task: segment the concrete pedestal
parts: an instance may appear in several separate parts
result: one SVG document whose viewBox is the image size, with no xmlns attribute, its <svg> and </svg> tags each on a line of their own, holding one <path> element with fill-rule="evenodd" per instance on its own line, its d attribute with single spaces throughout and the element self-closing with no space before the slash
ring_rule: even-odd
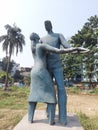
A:
<svg viewBox="0 0 98 130">
<path fill-rule="evenodd" d="M 79 121 L 78 120 L 77 116 L 74 114 L 68 114 L 67 121 L 68 119 L 68 122 L 66 126 L 62 126 L 58 121 L 58 116 L 56 115 L 55 121 L 55 125 L 50 125 L 48 124 L 48 120 L 47 118 L 44 110 L 36 110 L 35 113 L 34 118 L 34 122 L 32 124 L 28 122 L 28 114 L 25 115 L 21 121 L 17 124 L 13 130 L 84 130 Z"/>
</svg>

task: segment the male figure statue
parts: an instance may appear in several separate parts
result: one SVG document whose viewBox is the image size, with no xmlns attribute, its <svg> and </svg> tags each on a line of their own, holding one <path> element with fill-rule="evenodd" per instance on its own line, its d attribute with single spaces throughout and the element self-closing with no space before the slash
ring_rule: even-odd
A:
<svg viewBox="0 0 98 130">
<path fill-rule="evenodd" d="M 50 52 L 47 56 L 47 68 L 52 78 L 54 77 L 57 85 L 58 94 L 58 98 L 59 114 L 59 120 L 62 125 L 66 125 L 67 123 L 67 97 L 64 85 L 63 70 L 62 65 L 59 54 L 51 53 Z M 66 48 L 69 48 L 70 46 L 67 42 L 62 34 L 54 33 L 52 30 L 52 25 L 51 21 L 47 20 L 46 22 L 45 20 L 45 28 L 48 33 L 45 37 L 41 38 L 41 42 L 44 43 L 46 43 L 54 47 L 59 48 L 60 48 L 60 44 L 61 45 Z"/>
</svg>

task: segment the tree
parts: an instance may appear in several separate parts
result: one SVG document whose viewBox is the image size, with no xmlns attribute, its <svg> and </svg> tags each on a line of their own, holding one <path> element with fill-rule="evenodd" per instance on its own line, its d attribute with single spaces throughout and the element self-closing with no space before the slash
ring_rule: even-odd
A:
<svg viewBox="0 0 98 130">
<path fill-rule="evenodd" d="M 20 82 L 18 81 L 23 80 L 23 76 L 21 75 L 19 70 L 16 70 L 14 75 L 12 76 L 14 80 L 14 82 Z"/>
<path fill-rule="evenodd" d="M 5 87 L 5 90 L 9 89 L 8 88 L 8 73 L 9 65 L 11 58 L 11 57 L 15 50 L 16 48 L 16 56 L 20 50 L 21 53 L 23 50 L 23 45 L 25 45 L 25 38 L 23 34 L 21 33 L 21 29 L 19 28 L 14 24 L 13 27 L 8 24 L 6 25 L 5 26 L 6 31 L 7 29 L 7 34 L 5 35 L 0 36 L 0 42 L 3 42 L 2 48 L 3 46 L 3 51 L 7 52 L 6 53 L 6 55 L 8 58 L 7 66 L 6 71 Z"/>
<path fill-rule="evenodd" d="M 69 82 L 69 79 L 73 79 L 78 76 L 79 78 L 82 74 L 81 70 L 80 72 L 81 65 L 82 57 L 80 54 L 76 54 L 70 53 L 69 54 L 65 54 L 61 55 L 62 63 L 63 63 L 64 75 L 65 80 L 67 78 Z"/>
<path fill-rule="evenodd" d="M 89 21 L 85 23 L 83 27 L 79 32 L 78 30 L 78 33 L 71 37 L 71 38 L 70 42 L 75 46 L 81 46 L 86 47 L 90 49 L 90 51 L 88 55 L 86 55 L 86 58 L 84 55 L 84 64 L 85 70 L 86 68 L 85 74 L 88 78 L 90 82 L 91 83 L 94 76 L 95 74 L 96 76 L 96 71 L 94 70 L 98 68 L 98 59 L 97 61 L 98 57 L 98 17 L 96 14 L 95 16 L 91 16 L 88 20 Z M 90 85 L 91 87 L 91 84 Z"/>
<path fill-rule="evenodd" d="M 2 61 L 2 70 L 5 71 L 6 71 L 8 61 L 8 57 L 7 56 L 3 58 Z M 12 61 L 14 60 L 10 61 L 9 66 L 8 73 L 11 73 L 11 71 L 13 67 L 14 61 Z"/>
<path fill-rule="evenodd" d="M 4 83 L 6 76 L 6 72 L 5 71 L 1 71 L 0 74 L 0 82 Z M 12 82 L 12 79 L 10 74 L 8 74 L 9 83 L 10 82 Z"/>
<path fill-rule="evenodd" d="M 91 16 L 88 20 L 89 21 L 85 23 L 83 27 L 79 32 L 78 30 L 78 33 L 71 37 L 70 43 L 71 42 L 73 44 L 75 45 L 73 46 L 81 46 L 85 47 L 96 46 L 97 42 L 98 34 L 98 18 L 95 14 L 95 16 Z"/>
</svg>

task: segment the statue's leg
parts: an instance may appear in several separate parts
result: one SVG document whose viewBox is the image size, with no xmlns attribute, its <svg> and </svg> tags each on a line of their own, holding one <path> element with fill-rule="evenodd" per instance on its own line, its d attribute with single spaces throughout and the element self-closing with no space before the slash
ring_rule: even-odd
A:
<svg viewBox="0 0 98 130">
<path fill-rule="evenodd" d="M 48 110 L 48 105 L 47 103 L 46 110 L 46 116 L 49 117 Z"/>
<path fill-rule="evenodd" d="M 47 104 L 48 110 L 47 108 L 48 116 L 49 124 L 52 125 L 56 124 L 55 123 L 55 119 L 54 121 L 55 117 L 55 110 L 56 104 L 54 103 L 49 103 Z"/>
<path fill-rule="evenodd" d="M 59 114 L 59 120 L 62 125 L 66 125 L 67 123 L 67 98 L 66 91 L 64 85 L 63 71 L 62 68 L 56 68 L 58 69 L 54 69 L 54 74 L 57 85 L 58 91 L 58 100 Z"/>
<path fill-rule="evenodd" d="M 37 103 L 35 102 L 29 102 L 28 105 L 28 121 L 31 123 L 33 123 L 33 119 L 36 106 Z"/>
<path fill-rule="evenodd" d="M 46 104 L 46 116 L 49 117 L 48 110 L 49 106 L 48 108 L 48 104 Z M 53 76 L 51 72 L 49 72 L 50 75 L 53 80 Z"/>
</svg>

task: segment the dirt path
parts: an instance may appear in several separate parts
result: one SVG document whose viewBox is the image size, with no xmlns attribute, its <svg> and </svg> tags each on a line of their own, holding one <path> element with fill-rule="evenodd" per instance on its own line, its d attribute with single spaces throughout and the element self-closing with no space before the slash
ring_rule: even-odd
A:
<svg viewBox="0 0 98 130">
<path fill-rule="evenodd" d="M 68 112 L 80 112 L 81 110 L 81 112 L 86 114 L 88 116 L 93 116 L 98 115 L 98 95 L 96 96 L 92 95 L 94 96 L 86 95 L 70 95 L 69 93 L 68 98 L 67 106 Z"/>
</svg>

